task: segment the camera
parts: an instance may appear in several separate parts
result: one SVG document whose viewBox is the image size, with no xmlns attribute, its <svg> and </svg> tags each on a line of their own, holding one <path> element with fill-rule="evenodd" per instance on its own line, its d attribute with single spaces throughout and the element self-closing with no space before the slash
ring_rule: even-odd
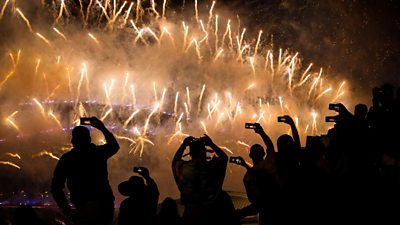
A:
<svg viewBox="0 0 400 225">
<path fill-rule="evenodd" d="M 229 160 L 230 163 L 241 164 L 242 163 L 242 159 L 239 157 L 230 157 Z"/>
<path fill-rule="evenodd" d="M 91 118 L 89 117 L 81 117 L 80 120 L 80 124 L 83 125 L 91 125 Z"/>
<path fill-rule="evenodd" d="M 195 143 L 201 143 L 205 144 L 204 138 L 202 137 L 196 138 L 194 136 L 190 143 L 192 144 Z"/>
<path fill-rule="evenodd" d="M 140 167 L 135 167 L 137 166 L 133 167 L 133 172 L 140 173 L 142 172 L 142 168 Z"/>
<path fill-rule="evenodd" d="M 277 118 L 278 122 L 286 122 L 286 118 L 283 116 L 278 116 Z"/>
<path fill-rule="evenodd" d="M 256 128 L 256 124 L 254 123 L 245 123 L 245 128 L 248 129 L 255 129 Z"/>
<path fill-rule="evenodd" d="M 340 112 L 340 104 L 338 104 L 330 103 L 329 106 L 329 110 L 333 110 L 337 112 Z"/>
</svg>

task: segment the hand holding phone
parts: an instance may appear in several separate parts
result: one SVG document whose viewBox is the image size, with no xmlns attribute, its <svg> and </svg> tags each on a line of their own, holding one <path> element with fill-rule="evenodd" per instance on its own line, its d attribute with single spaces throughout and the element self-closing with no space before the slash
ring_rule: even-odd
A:
<svg viewBox="0 0 400 225">
<path fill-rule="evenodd" d="M 134 168 L 133 166 L 133 172 L 139 173 L 142 172 L 142 171 L 141 167 L 139 167 L 135 166 Z"/>
<path fill-rule="evenodd" d="M 277 121 L 280 122 L 286 122 L 286 118 L 283 116 L 278 116 Z"/>
<path fill-rule="evenodd" d="M 293 125 L 295 124 L 293 119 L 289 115 L 285 115 L 283 116 L 279 116 L 278 118 L 278 122 L 280 122 L 285 123 L 289 125 Z"/>
<path fill-rule="evenodd" d="M 345 107 L 342 103 L 338 103 L 336 104 L 330 103 L 329 106 L 329 110 L 332 110 L 338 112 L 338 113 L 343 112 L 347 109 Z"/>
<path fill-rule="evenodd" d="M 330 103 L 328 107 L 329 111 L 330 110 L 338 111 L 339 109 L 338 105 L 333 103 Z"/>
<path fill-rule="evenodd" d="M 337 122 L 337 116 L 326 116 L 325 118 L 325 122 Z"/>
<path fill-rule="evenodd" d="M 146 178 L 147 177 L 149 177 L 149 170 L 145 167 L 139 167 L 135 166 L 134 168 L 133 166 L 133 172 L 135 172 L 142 176 Z"/>
<path fill-rule="evenodd" d="M 256 124 L 254 123 L 245 123 L 245 128 L 248 129 L 255 129 L 256 128 Z"/>
<path fill-rule="evenodd" d="M 100 130 L 106 129 L 105 125 L 104 124 L 101 120 L 96 117 L 92 117 L 90 118 L 91 120 L 91 126 L 92 126 Z"/>
<path fill-rule="evenodd" d="M 232 156 L 232 157 L 229 158 L 229 162 L 232 163 L 234 163 L 240 165 L 243 163 L 243 158 L 239 156 L 237 157 Z"/>
</svg>

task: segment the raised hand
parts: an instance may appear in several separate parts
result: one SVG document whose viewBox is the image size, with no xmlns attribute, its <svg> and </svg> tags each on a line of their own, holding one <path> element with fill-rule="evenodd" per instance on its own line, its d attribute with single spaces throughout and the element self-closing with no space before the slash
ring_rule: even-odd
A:
<svg viewBox="0 0 400 225">
<path fill-rule="evenodd" d="M 140 167 L 140 171 L 139 169 L 138 174 L 146 178 L 147 177 L 149 177 L 149 170 L 145 167 Z"/>
<path fill-rule="evenodd" d="M 295 124 L 293 119 L 288 115 L 284 115 L 283 118 L 285 119 L 281 122 L 283 122 L 290 125 L 294 125 Z"/>
<path fill-rule="evenodd" d="M 106 128 L 104 124 L 101 120 L 96 117 L 91 117 L 91 126 L 92 126 L 100 130 L 102 130 L 106 129 Z"/>
<path fill-rule="evenodd" d="M 212 139 L 206 134 L 205 133 L 203 137 L 201 137 L 201 138 L 205 145 L 207 146 L 211 146 L 213 143 Z"/>
<path fill-rule="evenodd" d="M 183 140 L 183 141 L 182 145 L 187 146 L 191 145 L 189 144 L 192 143 L 195 138 L 193 136 L 189 136 L 187 137 Z"/>
<path fill-rule="evenodd" d="M 264 133 L 264 131 L 262 127 L 259 123 L 254 123 L 255 127 L 254 129 L 255 133 L 259 134 Z"/>
</svg>

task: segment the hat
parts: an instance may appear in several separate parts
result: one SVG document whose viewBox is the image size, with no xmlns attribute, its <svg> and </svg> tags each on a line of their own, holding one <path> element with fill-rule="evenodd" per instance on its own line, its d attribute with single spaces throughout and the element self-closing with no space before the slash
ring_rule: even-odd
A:
<svg viewBox="0 0 400 225">
<path fill-rule="evenodd" d="M 124 196 L 130 196 L 134 194 L 141 193 L 144 189 L 146 186 L 142 177 L 137 176 L 133 176 L 129 178 L 129 180 L 121 182 L 118 186 L 118 191 Z"/>
</svg>

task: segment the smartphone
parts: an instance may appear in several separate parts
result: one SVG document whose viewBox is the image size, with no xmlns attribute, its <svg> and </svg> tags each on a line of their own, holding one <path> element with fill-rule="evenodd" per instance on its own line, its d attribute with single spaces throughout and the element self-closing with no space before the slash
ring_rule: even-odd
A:
<svg viewBox="0 0 400 225">
<path fill-rule="evenodd" d="M 285 122 L 286 120 L 287 119 L 283 116 L 278 116 L 277 120 L 278 118 L 278 122 Z"/>
<path fill-rule="evenodd" d="M 142 170 L 141 167 L 135 167 L 137 166 L 133 167 L 133 172 L 139 173 L 143 171 Z"/>
<path fill-rule="evenodd" d="M 255 123 L 245 123 L 245 128 L 248 129 L 255 129 L 256 127 Z"/>
<path fill-rule="evenodd" d="M 326 116 L 325 118 L 325 122 L 337 122 L 337 117 L 335 116 Z"/>
<path fill-rule="evenodd" d="M 241 164 L 242 162 L 241 158 L 239 157 L 230 157 L 229 160 L 230 163 Z"/>
<path fill-rule="evenodd" d="M 91 125 L 91 118 L 89 117 L 81 117 L 80 120 L 80 125 Z"/>
<path fill-rule="evenodd" d="M 330 103 L 329 106 L 329 110 L 333 110 L 339 112 L 340 110 L 340 106 L 341 105 L 337 104 Z"/>
</svg>

